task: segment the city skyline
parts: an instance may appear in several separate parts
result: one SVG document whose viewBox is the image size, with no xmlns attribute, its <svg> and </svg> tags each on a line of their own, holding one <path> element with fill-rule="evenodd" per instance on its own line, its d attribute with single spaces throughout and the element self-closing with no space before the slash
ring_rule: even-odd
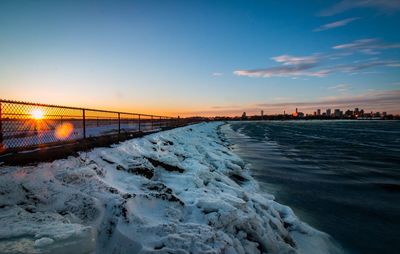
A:
<svg viewBox="0 0 400 254">
<path fill-rule="evenodd" d="M 391 0 L 371 1 L 316 1 L 168 1 L 142 1 L 102 2 L 84 1 L 73 4 L 67 1 L 0 1 L 0 98 L 53 104 L 175 116 L 193 116 L 240 115 L 244 111 L 253 114 L 264 110 L 265 114 L 273 114 L 299 107 L 305 112 L 311 112 L 316 108 L 333 107 L 348 108 L 361 107 L 368 111 L 385 111 L 400 115 L 400 34 L 395 32 L 400 21 L 400 2 Z"/>
<path fill-rule="evenodd" d="M 348 108 L 333 108 L 317 109 L 312 112 L 302 112 L 301 108 L 296 108 L 292 111 L 287 112 L 286 110 L 282 111 L 283 112 L 267 115 L 269 114 L 264 114 L 264 110 L 262 110 L 257 114 L 252 114 L 254 115 L 248 114 L 245 110 L 241 115 L 242 118 L 248 117 L 261 116 L 259 117 L 268 116 L 291 116 L 296 118 L 311 117 L 336 117 L 340 118 L 342 117 L 347 118 L 351 117 L 353 118 L 376 117 L 384 117 L 389 116 L 396 117 L 396 119 L 400 117 L 400 114 L 394 114 L 390 112 L 386 111 L 367 111 L 362 108 L 357 107 L 352 109 Z M 235 115 L 236 118 L 240 117 L 239 115 Z M 223 115 L 215 117 L 224 117 Z"/>
</svg>

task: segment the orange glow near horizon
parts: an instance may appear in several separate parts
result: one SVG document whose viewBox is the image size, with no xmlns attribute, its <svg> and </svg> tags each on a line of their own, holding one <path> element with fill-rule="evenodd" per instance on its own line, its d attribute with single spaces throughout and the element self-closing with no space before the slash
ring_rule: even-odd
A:
<svg viewBox="0 0 400 254">
<path fill-rule="evenodd" d="M 43 119 L 44 115 L 44 112 L 40 109 L 33 109 L 31 112 L 31 114 L 32 118 L 36 120 L 40 120 Z"/>
<path fill-rule="evenodd" d="M 164 102 L 145 101 L 107 100 L 100 99 L 93 101 L 89 99 L 84 101 L 79 98 L 72 98 L 69 100 L 68 96 L 62 97 L 52 97 L 51 96 L 42 98 L 28 97 L 23 99 L 12 97 L 7 99 L 12 100 L 63 106 L 80 108 L 84 108 L 131 113 L 144 114 L 171 117 L 179 117 L 183 118 L 196 116 L 205 117 L 225 116 L 230 117 L 240 117 L 244 111 L 248 116 L 253 115 L 259 115 L 261 109 L 264 109 L 264 115 L 270 115 L 281 114 L 285 111 L 294 117 L 297 117 L 296 112 L 292 113 L 294 106 L 292 102 L 288 105 L 282 104 L 275 105 L 275 104 L 266 105 L 262 108 L 254 104 L 245 104 L 242 106 L 237 106 L 233 105 L 232 107 L 222 105 L 218 107 L 214 107 L 206 104 L 195 103 L 184 105 L 184 102 L 176 101 L 172 103 L 168 100 L 164 105 Z M 34 108 L 29 107 L 11 110 L 17 110 L 20 115 L 15 117 L 20 119 L 27 117 L 34 121 L 48 121 L 58 115 L 57 111 L 48 107 L 34 106 Z M 360 106 L 351 104 L 347 106 L 337 105 L 333 106 L 317 103 L 318 104 L 303 106 L 300 110 L 305 113 L 311 113 L 318 108 L 322 109 L 335 107 L 345 109 L 355 107 L 363 108 L 367 112 L 373 111 L 378 112 L 387 111 L 387 113 L 395 115 L 400 114 L 398 109 L 391 108 L 385 109 L 382 107 L 373 108 L 371 106 L 360 104 Z M 81 117 L 81 112 L 71 110 L 71 115 L 77 117 Z M 7 107 L 3 113 L 7 114 Z"/>
</svg>

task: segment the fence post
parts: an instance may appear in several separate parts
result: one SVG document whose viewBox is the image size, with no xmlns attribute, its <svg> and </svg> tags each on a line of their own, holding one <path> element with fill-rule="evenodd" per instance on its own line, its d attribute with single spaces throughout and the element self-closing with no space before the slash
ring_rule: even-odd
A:
<svg viewBox="0 0 400 254">
<path fill-rule="evenodd" d="M 3 142 L 3 138 L 2 123 L 2 104 L 0 100 L 0 152 L 2 151 L 4 147 Z"/>
<path fill-rule="evenodd" d="M 139 131 L 140 133 L 141 129 L 141 117 L 139 116 L 141 116 L 139 113 L 138 117 Z"/>
<path fill-rule="evenodd" d="M 86 120 L 85 113 L 85 109 L 82 109 L 83 116 L 82 114 L 83 122 L 83 138 L 86 139 Z"/>
<path fill-rule="evenodd" d="M 162 128 L 162 117 L 161 116 L 159 117 L 160 125 L 159 123 L 159 128 Z"/>
<path fill-rule="evenodd" d="M 118 134 L 122 133 L 121 132 L 121 123 L 120 114 L 118 111 Z"/>
<path fill-rule="evenodd" d="M 151 116 L 151 122 L 152 130 L 154 130 L 154 125 L 153 116 Z"/>
</svg>

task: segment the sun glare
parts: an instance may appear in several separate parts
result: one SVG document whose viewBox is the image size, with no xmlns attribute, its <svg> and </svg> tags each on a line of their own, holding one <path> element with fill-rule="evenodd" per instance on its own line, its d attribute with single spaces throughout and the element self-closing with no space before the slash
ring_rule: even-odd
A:
<svg viewBox="0 0 400 254">
<path fill-rule="evenodd" d="M 33 111 L 32 109 L 31 115 L 33 119 L 38 120 L 39 120 L 43 119 L 44 115 L 44 112 L 42 110 L 38 109 L 34 109 Z"/>
<path fill-rule="evenodd" d="M 70 123 L 64 123 L 59 125 L 58 125 L 55 130 L 55 135 L 58 139 L 63 140 L 67 139 L 72 133 L 74 129 L 74 126 Z"/>
</svg>

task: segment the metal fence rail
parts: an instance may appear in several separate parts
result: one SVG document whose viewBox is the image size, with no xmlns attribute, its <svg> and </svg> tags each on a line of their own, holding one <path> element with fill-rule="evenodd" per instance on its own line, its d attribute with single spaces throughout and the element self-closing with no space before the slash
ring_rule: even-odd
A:
<svg viewBox="0 0 400 254">
<path fill-rule="evenodd" d="M 73 141 L 100 136 L 126 133 L 155 131 L 167 127 L 175 127 L 183 123 L 179 118 L 123 112 L 61 106 L 5 100 L 0 100 L 0 154 L 12 150 L 22 150 L 47 145 Z"/>
</svg>

